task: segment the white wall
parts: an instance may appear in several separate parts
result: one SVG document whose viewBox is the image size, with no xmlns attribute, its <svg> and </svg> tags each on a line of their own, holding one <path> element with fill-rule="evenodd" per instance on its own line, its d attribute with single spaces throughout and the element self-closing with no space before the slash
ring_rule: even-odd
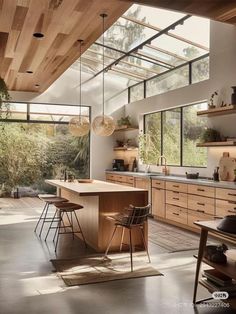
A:
<svg viewBox="0 0 236 314">
<path fill-rule="evenodd" d="M 210 79 L 206 81 L 195 84 L 136 102 L 124 106 L 125 101 L 127 101 L 127 95 L 123 94 L 119 97 L 110 100 L 107 104 L 107 114 L 111 113 L 117 118 L 125 114 L 131 116 L 134 123 L 139 123 L 142 129 L 142 118 L 144 113 L 146 113 L 197 102 L 208 99 L 210 94 L 217 89 L 224 92 L 224 101 L 230 102 L 231 91 L 230 86 L 236 85 L 236 64 L 235 60 L 236 52 L 236 27 L 229 25 L 216 22 L 211 22 L 210 43 Z M 78 72 L 70 68 L 46 91 L 40 95 L 36 93 L 12 92 L 11 94 L 14 101 L 29 101 L 68 104 L 77 104 L 78 94 Z M 111 163 L 114 156 L 113 152 L 114 138 L 113 136 L 107 138 L 97 137 L 92 131 L 91 136 L 91 177 L 104 179 L 104 170 L 111 167 Z M 92 107 L 92 118 L 101 113 L 101 76 L 96 79 L 91 81 L 83 86 L 82 90 L 83 94 L 83 104 L 88 105 Z M 206 169 L 199 169 L 200 175 L 211 176 L 214 168 L 217 164 L 222 152 L 226 150 L 231 152 L 232 155 L 236 156 L 236 148 L 210 148 L 208 151 L 208 165 Z M 235 116 L 226 117 L 212 118 L 211 124 L 227 135 L 236 135 L 236 128 L 234 125 Z M 115 93 L 122 89 L 119 81 L 114 79 L 106 82 L 107 89 L 106 98 L 111 91 Z M 184 174 L 185 169 L 178 167 L 172 167 L 170 172 L 175 173 Z M 161 171 L 157 166 L 151 169 Z"/>
<path fill-rule="evenodd" d="M 231 90 L 231 86 L 235 85 L 236 81 L 236 64 L 235 60 L 236 52 L 236 27 L 234 26 L 212 21 L 210 29 L 210 79 L 205 81 L 171 91 L 163 94 L 150 97 L 146 99 L 131 103 L 126 105 L 125 108 L 126 115 L 132 116 L 139 125 L 142 131 L 143 125 L 143 114 L 145 113 L 158 111 L 164 109 L 185 105 L 206 100 L 208 100 L 210 95 L 213 91 L 218 90 L 223 96 L 225 102 L 230 103 Z M 236 148 L 229 148 L 223 147 L 221 148 L 208 148 L 208 163 L 207 168 L 193 168 L 194 172 L 198 171 L 203 176 L 212 176 L 215 165 L 217 167 L 219 159 L 224 151 L 229 151 L 231 155 L 236 157 Z M 222 134 L 230 136 L 236 136 L 235 115 L 230 116 L 209 118 L 209 125 L 219 130 Z M 182 167 L 170 167 L 171 173 L 179 174 L 183 174 L 191 169 Z M 152 171 L 161 171 L 161 167 L 154 166 L 150 167 Z"/>
</svg>

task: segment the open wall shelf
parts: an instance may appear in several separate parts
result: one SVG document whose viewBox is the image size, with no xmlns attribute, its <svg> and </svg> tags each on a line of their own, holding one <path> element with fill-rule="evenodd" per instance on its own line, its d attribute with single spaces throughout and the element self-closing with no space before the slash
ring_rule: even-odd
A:
<svg viewBox="0 0 236 314">
<path fill-rule="evenodd" d="M 114 132 L 124 132 L 137 130 L 140 128 L 136 127 L 117 127 Z"/>
<path fill-rule="evenodd" d="M 199 143 L 195 146 L 200 147 L 214 147 L 229 146 L 236 146 L 236 141 L 222 141 L 220 142 L 211 142 Z"/>
<path fill-rule="evenodd" d="M 236 105 L 228 105 L 225 107 L 219 107 L 212 109 L 198 111 L 197 114 L 199 116 L 207 116 L 209 117 L 214 116 L 218 116 L 231 114 L 236 113 Z"/>
</svg>

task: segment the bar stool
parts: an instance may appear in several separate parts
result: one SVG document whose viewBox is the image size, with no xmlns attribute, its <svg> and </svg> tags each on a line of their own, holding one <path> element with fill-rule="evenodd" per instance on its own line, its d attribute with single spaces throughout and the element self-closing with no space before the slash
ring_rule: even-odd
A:
<svg viewBox="0 0 236 314">
<path fill-rule="evenodd" d="M 55 251 L 56 253 L 59 237 L 62 234 L 72 234 L 73 236 L 73 241 L 74 239 L 74 235 L 77 233 L 81 233 L 85 246 L 86 248 L 87 246 L 86 241 L 84 236 L 82 230 L 78 217 L 75 210 L 79 210 L 83 208 L 83 206 L 78 204 L 67 202 L 69 203 L 55 203 L 56 209 L 57 209 L 55 214 L 52 220 L 48 230 L 47 235 L 45 239 L 46 240 L 49 233 L 52 228 L 53 223 L 55 220 L 57 215 L 58 217 L 58 223 L 54 236 L 53 240 L 54 242 L 56 237 Z M 74 214 L 75 219 L 77 223 L 79 230 L 75 232 L 74 228 L 73 215 L 71 214 Z M 63 221 L 63 216 L 66 215 L 69 224 L 65 225 Z M 70 228 L 70 230 L 67 229 Z M 63 231 L 61 230 L 64 229 Z"/>
<path fill-rule="evenodd" d="M 55 216 L 56 210 L 53 217 L 48 217 L 48 212 L 50 204 L 51 205 L 60 204 L 58 203 L 68 202 L 68 200 L 64 198 L 55 195 L 43 194 L 39 194 L 38 196 L 41 201 L 42 199 L 45 203 L 43 210 L 39 218 L 35 227 L 34 232 L 36 232 L 40 222 L 42 219 L 42 223 L 39 234 L 39 236 L 40 238 L 44 227 L 45 222 L 52 222 L 52 221 Z"/>
<path fill-rule="evenodd" d="M 128 229 L 129 231 L 129 239 L 130 254 L 131 270 L 132 273 L 133 269 L 133 254 L 132 233 L 132 229 L 137 228 L 139 229 L 141 235 L 145 250 L 146 251 L 149 263 L 151 262 L 148 250 L 148 248 L 145 241 L 144 232 L 144 224 L 147 220 L 147 218 L 149 214 L 150 209 L 150 205 L 149 205 L 142 207 L 137 207 L 130 205 L 129 204 L 129 208 L 128 208 L 126 213 L 115 215 L 107 218 L 110 219 L 115 220 L 115 227 L 112 234 L 106 250 L 104 256 L 104 260 L 108 258 L 107 256 L 113 239 L 117 230 L 118 227 L 122 227 L 122 233 L 120 245 L 120 250 L 121 252 L 122 248 L 124 233 L 124 229 Z"/>
</svg>

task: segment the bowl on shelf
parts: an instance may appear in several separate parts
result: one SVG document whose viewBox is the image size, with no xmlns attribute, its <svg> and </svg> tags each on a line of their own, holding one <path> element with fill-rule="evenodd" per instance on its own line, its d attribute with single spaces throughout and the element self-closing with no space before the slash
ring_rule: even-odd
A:
<svg viewBox="0 0 236 314">
<path fill-rule="evenodd" d="M 199 175 L 199 173 L 187 173 L 186 171 L 185 175 L 186 173 L 186 178 L 189 179 L 198 179 Z"/>
<path fill-rule="evenodd" d="M 93 181 L 93 179 L 78 179 L 78 182 L 81 183 L 92 183 Z"/>
</svg>

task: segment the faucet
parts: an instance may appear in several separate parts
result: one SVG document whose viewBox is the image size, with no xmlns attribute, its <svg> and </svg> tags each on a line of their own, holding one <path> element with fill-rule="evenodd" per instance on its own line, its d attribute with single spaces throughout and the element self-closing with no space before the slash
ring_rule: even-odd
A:
<svg viewBox="0 0 236 314">
<path fill-rule="evenodd" d="M 162 161 L 164 158 L 164 167 L 162 169 L 162 173 L 163 171 L 164 175 L 168 175 L 167 160 L 165 156 L 163 155 L 162 155 L 158 157 L 157 162 L 157 166 L 162 165 Z M 161 165 L 160 163 L 161 161 Z"/>
</svg>

